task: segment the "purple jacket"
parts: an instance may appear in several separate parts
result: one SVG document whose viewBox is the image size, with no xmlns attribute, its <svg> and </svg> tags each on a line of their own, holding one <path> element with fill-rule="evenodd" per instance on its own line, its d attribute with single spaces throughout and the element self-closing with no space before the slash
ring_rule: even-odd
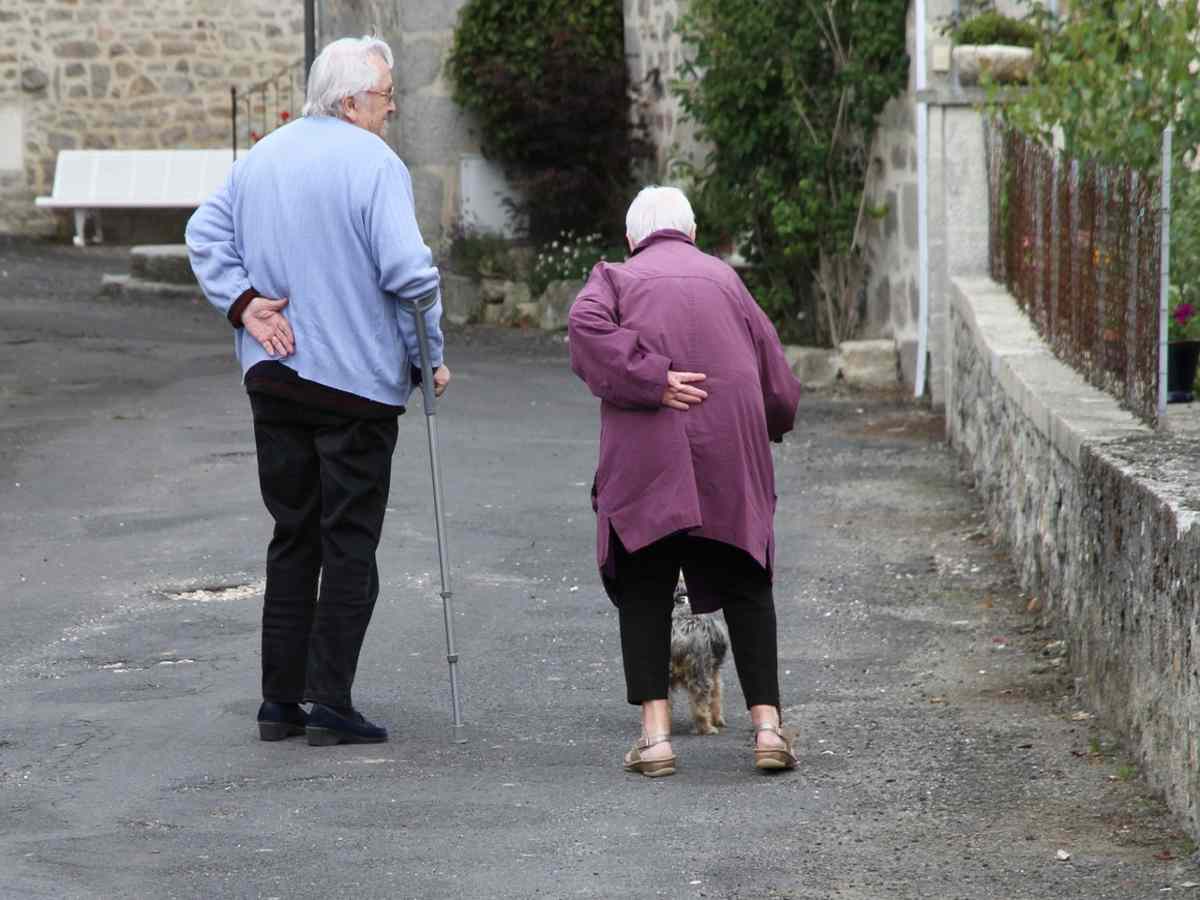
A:
<svg viewBox="0 0 1200 900">
<path fill-rule="evenodd" d="M 598 263 L 569 312 L 569 344 L 572 369 L 602 401 L 599 463 L 594 487 L 597 518 L 597 559 L 601 570 L 608 571 L 610 525 L 631 553 L 679 530 L 742 548 L 770 572 L 773 565 L 774 470 L 768 441 L 779 441 L 793 427 L 800 391 L 775 330 L 730 266 L 700 251 L 684 233 L 664 229 L 647 236 L 625 264 Z M 706 373 L 697 386 L 709 393 L 706 400 L 684 412 L 661 406 L 668 370 Z"/>
</svg>

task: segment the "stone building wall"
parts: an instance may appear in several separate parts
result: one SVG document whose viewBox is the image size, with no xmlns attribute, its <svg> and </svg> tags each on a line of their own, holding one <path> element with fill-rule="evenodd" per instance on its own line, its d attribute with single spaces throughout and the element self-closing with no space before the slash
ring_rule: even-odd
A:
<svg viewBox="0 0 1200 900">
<path fill-rule="evenodd" d="M 864 256 L 867 264 L 866 309 L 861 335 L 869 339 L 890 338 L 906 351 L 901 353 L 906 381 L 911 383 L 919 304 L 916 114 L 912 91 L 889 102 L 882 113 L 870 153 L 871 164 L 865 187 L 867 206 L 884 211 L 882 218 L 868 218 L 864 235 Z"/>
<path fill-rule="evenodd" d="M 707 150 L 696 137 L 694 124 L 685 120 L 680 102 L 671 89 L 671 83 L 680 76 L 685 50 L 676 28 L 681 14 L 686 8 L 688 0 L 624 0 L 625 32 L 625 48 L 631 83 L 638 106 L 637 112 L 645 122 L 656 151 L 655 165 L 647 180 L 671 182 L 675 161 L 700 166 Z"/>
<path fill-rule="evenodd" d="M 448 233 L 458 218 L 462 155 L 479 153 L 478 136 L 472 132 L 470 118 L 452 101 L 452 86 L 445 73 L 445 59 L 451 48 L 459 12 L 466 0 L 318 0 L 317 39 L 318 48 L 337 38 L 375 32 L 391 46 L 395 57 L 394 73 L 397 113 L 389 128 L 388 139 L 412 174 L 418 222 L 426 241 L 433 244 Z"/>
<path fill-rule="evenodd" d="M 58 150 L 99 148 L 132 149 L 226 147 L 230 142 L 230 86 L 247 87 L 303 58 L 303 6 L 259 0 L 8 0 L 0 9 L 0 233 L 49 234 L 66 228 L 66 216 L 35 209 L 34 197 L 50 193 Z"/>
</svg>

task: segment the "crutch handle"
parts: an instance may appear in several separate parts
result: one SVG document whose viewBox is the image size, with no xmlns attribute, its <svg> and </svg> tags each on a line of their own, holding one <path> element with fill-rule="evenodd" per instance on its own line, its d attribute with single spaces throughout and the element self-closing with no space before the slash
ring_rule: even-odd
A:
<svg viewBox="0 0 1200 900">
<path fill-rule="evenodd" d="M 427 294 L 412 300 L 402 301 L 401 308 L 413 315 L 417 331 L 422 377 L 422 392 L 426 417 L 436 415 L 432 365 L 428 345 L 428 331 L 424 315 L 437 304 L 439 294 L 436 289 Z"/>
</svg>

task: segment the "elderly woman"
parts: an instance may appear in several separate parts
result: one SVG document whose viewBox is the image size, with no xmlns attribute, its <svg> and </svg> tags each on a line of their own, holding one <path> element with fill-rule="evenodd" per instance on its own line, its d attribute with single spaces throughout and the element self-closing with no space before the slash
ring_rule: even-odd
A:
<svg viewBox="0 0 1200 900">
<path fill-rule="evenodd" d="M 641 707 L 643 734 L 625 758 L 625 768 L 651 777 L 674 773 L 676 757 L 670 744 L 669 665 L 673 593 L 682 569 L 695 613 L 724 611 L 739 678 L 755 730 L 755 763 L 759 769 L 791 769 L 797 762 L 790 743 L 781 732 L 775 611 L 772 592 L 774 477 L 769 441 L 778 442 L 793 426 L 800 391 L 773 327 L 730 266 L 696 248 L 694 215 L 685 194 L 674 188 L 648 187 L 635 198 L 627 213 L 627 238 L 632 256 L 623 264 L 598 263 L 570 311 L 569 334 L 572 369 L 601 401 L 601 447 L 593 494 L 598 530 L 597 555 L 605 590 L 618 609 L 628 701 Z"/>
</svg>

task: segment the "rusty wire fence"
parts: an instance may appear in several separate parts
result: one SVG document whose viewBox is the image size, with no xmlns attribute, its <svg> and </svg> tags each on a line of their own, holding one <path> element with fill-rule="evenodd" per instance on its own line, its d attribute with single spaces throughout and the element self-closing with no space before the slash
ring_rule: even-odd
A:
<svg viewBox="0 0 1200 900">
<path fill-rule="evenodd" d="M 1160 199 L 1158 179 L 1133 171 L 1070 159 L 1014 131 L 991 124 L 986 139 L 990 199 L 990 266 L 993 279 L 1005 285 L 1055 354 L 1094 385 L 1114 396 L 1129 410 L 1150 424 L 1156 423 L 1158 406 L 1160 262 Z"/>
</svg>

